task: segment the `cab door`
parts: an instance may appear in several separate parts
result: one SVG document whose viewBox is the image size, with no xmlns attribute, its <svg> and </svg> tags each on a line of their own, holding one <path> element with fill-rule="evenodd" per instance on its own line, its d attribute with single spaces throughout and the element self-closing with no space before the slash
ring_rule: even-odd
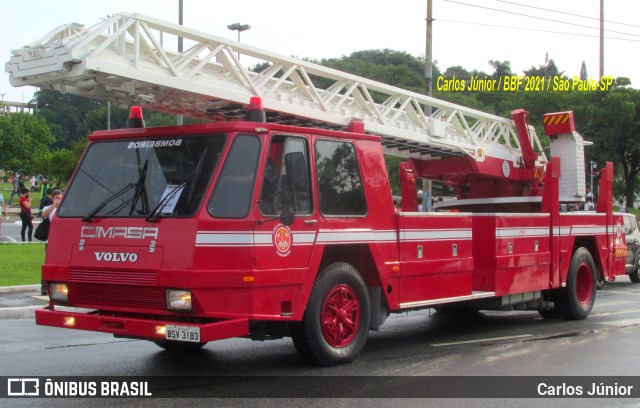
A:
<svg viewBox="0 0 640 408">
<path fill-rule="evenodd" d="M 318 231 L 318 221 L 315 215 L 312 191 L 309 140 L 302 135 L 274 134 L 270 141 L 264 162 L 263 180 L 260 189 L 257 219 L 254 234 L 256 269 L 280 269 L 307 268 Z"/>
</svg>

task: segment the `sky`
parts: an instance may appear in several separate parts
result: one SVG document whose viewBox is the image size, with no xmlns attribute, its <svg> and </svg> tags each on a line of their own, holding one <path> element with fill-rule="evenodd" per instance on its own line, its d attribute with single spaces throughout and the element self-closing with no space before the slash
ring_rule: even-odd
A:
<svg viewBox="0 0 640 408">
<path fill-rule="evenodd" d="M 241 34 L 241 42 L 283 55 L 316 59 L 341 57 L 355 51 L 386 48 L 406 52 L 415 56 L 424 56 L 426 47 L 426 0 L 398 0 L 391 2 L 376 0 L 324 0 L 320 2 L 293 0 L 245 0 L 232 2 L 215 0 L 184 0 L 184 25 L 218 36 L 236 40 L 238 34 L 227 29 L 227 25 L 238 22 L 252 27 Z M 470 71 L 474 69 L 492 73 L 488 60 L 510 61 L 513 72 L 521 75 L 524 70 L 545 64 L 546 54 L 568 76 L 579 76 L 581 64 L 585 61 L 588 73 L 595 79 L 599 77 L 599 26 L 600 0 L 433 0 L 433 57 L 443 72 L 449 66 L 459 65 Z M 74 22 L 90 26 L 109 15 L 121 12 L 140 13 L 171 22 L 178 23 L 178 0 L 117 0 L 80 2 L 76 0 L 0 0 L 0 58 L 3 67 L 11 55 L 11 50 L 20 48 L 61 25 Z M 633 88 L 640 88 L 640 24 L 636 21 L 640 12 L 640 0 L 604 0 L 605 30 L 605 75 L 630 77 Z M 9 73 L 0 73 L 0 93 L 5 101 L 29 102 L 36 88 L 28 87 L 15 88 L 9 84 Z M 504 26 L 520 28 L 500 28 L 494 26 Z M 593 19 L 582 18 L 574 15 L 587 16 Z"/>
</svg>

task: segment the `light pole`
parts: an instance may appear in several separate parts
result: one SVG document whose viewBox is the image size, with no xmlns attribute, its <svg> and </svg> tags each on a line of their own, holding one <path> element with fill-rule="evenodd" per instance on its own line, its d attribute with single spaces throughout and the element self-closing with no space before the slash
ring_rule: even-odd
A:
<svg viewBox="0 0 640 408">
<path fill-rule="evenodd" d="M 0 108 L 0 112 L 4 113 L 5 108 L 4 107 L 4 97 L 6 94 L 7 93 L 3 93 L 1 94 L 0 95 L 1 99 Z"/>
<path fill-rule="evenodd" d="M 594 170 L 595 169 L 597 169 L 597 163 L 593 161 L 590 161 L 590 176 L 591 192 L 595 199 L 595 194 L 593 188 Z"/>
<path fill-rule="evenodd" d="M 178 18 L 179 22 L 179 25 L 183 26 L 183 0 L 179 0 L 179 14 Z M 178 53 L 182 54 L 183 50 L 183 37 L 179 35 L 178 40 Z M 179 113 L 176 117 L 176 125 L 180 126 L 183 125 L 183 115 Z"/>
<path fill-rule="evenodd" d="M 235 23 L 230 25 L 226 27 L 230 30 L 239 32 L 238 33 L 238 40 L 236 41 L 240 42 L 240 33 L 247 30 L 251 28 L 251 26 L 247 24 Z M 238 52 L 238 59 L 240 59 L 240 52 Z"/>
</svg>

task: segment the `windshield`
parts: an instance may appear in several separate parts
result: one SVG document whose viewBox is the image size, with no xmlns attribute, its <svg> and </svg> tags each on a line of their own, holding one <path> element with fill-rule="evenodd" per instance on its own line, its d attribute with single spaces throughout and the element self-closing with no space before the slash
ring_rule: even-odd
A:
<svg viewBox="0 0 640 408">
<path fill-rule="evenodd" d="M 218 161 L 227 139 L 225 135 L 208 135 L 206 136 L 175 136 L 167 139 L 106 141 L 92 144 L 86 154 L 68 190 L 65 194 L 65 199 L 57 215 L 63 217 L 81 217 L 88 219 L 95 217 L 127 217 L 184 216 L 193 214 L 199 206 Z"/>
</svg>

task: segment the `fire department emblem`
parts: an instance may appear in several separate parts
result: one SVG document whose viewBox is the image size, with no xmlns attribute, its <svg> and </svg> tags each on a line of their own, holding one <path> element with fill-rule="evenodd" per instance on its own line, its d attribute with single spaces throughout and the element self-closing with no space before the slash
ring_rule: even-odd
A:
<svg viewBox="0 0 640 408">
<path fill-rule="evenodd" d="M 277 251 L 280 256 L 289 256 L 292 243 L 292 235 L 290 229 L 286 226 L 280 225 L 275 228 L 273 234 L 274 244 L 275 244 Z"/>
</svg>

